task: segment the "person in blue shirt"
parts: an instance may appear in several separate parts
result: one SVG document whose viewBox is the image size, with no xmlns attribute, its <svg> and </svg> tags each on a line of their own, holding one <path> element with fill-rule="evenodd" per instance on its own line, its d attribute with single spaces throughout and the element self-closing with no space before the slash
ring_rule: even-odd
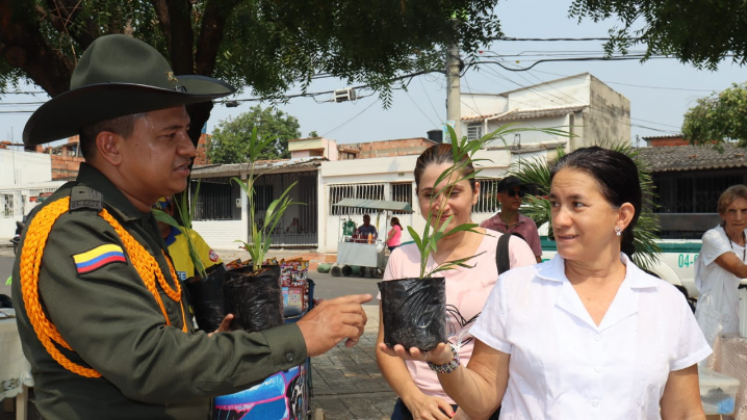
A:
<svg viewBox="0 0 747 420">
<path fill-rule="evenodd" d="M 372 241 L 375 241 L 377 238 L 377 230 L 374 226 L 370 224 L 370 219 L 371 221 L 370 215 L 366 214 L 363 217 L 363 224 L 357 228 L 357 232 L 360 239 L 367 240 L 370 233 L 372 236 Z"/>
</svg>

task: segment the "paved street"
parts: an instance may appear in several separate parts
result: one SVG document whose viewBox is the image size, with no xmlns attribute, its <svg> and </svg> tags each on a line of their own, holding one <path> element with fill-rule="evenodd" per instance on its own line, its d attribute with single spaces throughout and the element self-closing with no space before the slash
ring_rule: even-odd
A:
<svg viewBox="0 0 747 420">
<path fill-rule="evenodd" d="M 374 349 L 378 323 L 378 308 L 375 297 L 378 291 L 376 284 L 378 279 L 354 277 L 337 277 L 312 271 L 308 276 L 316 282 L 315 297 L 327 299 L 349 294 L 362 293 L 371 293 L 375 299 L 365 307 L 369 322 L 358 346 L 348 349 L 342 343 L 326 354 L 312 359 L 312 380 L 315 396 L 311 399 L 312 409 L 323 408 L 327 420 L 377 420 L 388 419 L 396 398 L 386 382 L 380 374 L 375 359 Z M 0 294 L 10 295 L 10 287 L 5 286 L 5 281 L 11 273 L 13 263 L 12 248 L 0 248 Z M 0 412 L 0 420 L 5 420 L 4 414 Z"/>
</svg>

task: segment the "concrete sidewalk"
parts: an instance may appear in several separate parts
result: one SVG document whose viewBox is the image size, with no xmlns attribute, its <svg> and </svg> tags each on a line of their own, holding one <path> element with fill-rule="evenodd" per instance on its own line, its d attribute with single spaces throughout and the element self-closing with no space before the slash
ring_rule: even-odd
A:
<svg viewBox="0 0 747 420">
<path fill-rule="evenodd" d="M 311 399 L 312 409 L 320 408 L 324 410 L 326 420 L 388 420 L 391 415 L 396 396 L 380 373 L 375 359 L 375 345 L 378 331 L 379 317 L 378 306 L 364 305 L 368 319 L 365 331 L 358 344 L 352 348 L 346 348 L 343 343 L 322 356 L 312 358 L 312 382 L 314 395 Z"/>
</svg>

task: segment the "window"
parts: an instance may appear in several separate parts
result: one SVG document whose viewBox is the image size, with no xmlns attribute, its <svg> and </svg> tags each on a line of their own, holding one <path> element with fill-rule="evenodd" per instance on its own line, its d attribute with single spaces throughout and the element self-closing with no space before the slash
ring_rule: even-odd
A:
<svg viewBox="0 0 747 420">
<path fill-rule="evenodd" d="M 190 185 L 192 198 L 197 191 L 197 185 L 200 184 L 193 220 L 197 221 L 212 220 L 241 220 L 241 209 L 236 206 L 236 201 L 240 199 L 240 194 L 239 185 L 227 178 L 202 178 L 204 179 L 191 180 Z"/>
<path fill-rule="evenodd" d="M 2 216 L 11 217 L 15 215 L 14 208 L 14 194 L 0 194 L 0 206 L 0 210 L 2 210 Z"/>
<path fill-rule="evenodd" d="M 411 207 L 413 207 L 412 198 L 412 183 L 404 183 L 400 184 L 391 184 L 391 201 L 404 202 L 409 203 Z M 408 212 L 393 212 L 393 214 L 408 214 Z"/>
<path fill-rule="evenodd" d="M 739 184 L 743 182 L 742 176 L 711 176 L 707 177 L 681 177 L 673 178 L 655 177 L 654 182 L 656 196 L 655 201 L 659 206 L 655 209 L 655 213 L 716 213 L 718 200 L 722 192 L 731 185 Z"/>
<path fill-rule="evenodd" d="M 333 205 L 343 199 L 348 198 L 379 200 L 384 200 L 384 183 L 376 183 L 374 184 L 353 184 L 331 185 L 329 195 L 330 199 L 329 203 L 330 211 L 329 215 L 352 214 L 363 214 L 370 213 L 370 210 L 358 208 L 339 207 Z"/>
<path fill-rule="evenodd" d="M 479 139 L 483 136 L 482 129 L 482 125 L 472 125 L 468 126 L 468 135 L 467 133 L 468 140 L 475 140 Z"/>
<path fill-rule="evenodd" d="M 480 186 L 480 192 L 477 203 L 473 207 L 473 213 L 496 213 L 499 209 L 499 205 L 497 197 L 497 189 L 499 180 L 495 179 L 484 179 L 482 180 L 477 180 Z"/>
</svg>

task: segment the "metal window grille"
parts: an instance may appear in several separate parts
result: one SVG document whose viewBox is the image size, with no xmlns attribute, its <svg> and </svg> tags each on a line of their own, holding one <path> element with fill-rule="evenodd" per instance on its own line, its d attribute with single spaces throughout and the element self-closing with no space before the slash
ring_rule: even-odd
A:
<svg viewBox="0 0 747 420">
<path fill-rule="evenodd" d="M 198 180 L 191 180 L 190 185 L 191 196 L 194 199 L 198 183 L 200 184 L 199 191 L 195 205 L 195 213 L 192 219 L 196 221 L 215 220 L 241 220 L 241 209 L 236 206 L 236 200 L 240 200 L 240 194 L 239 185 L 227 178 L 203 178 Z"/>
<path fill-rule="evenodd" d="M 367 214 L 371 212 L 365 209 L 333 206 L 333 205 L 345 198 L 372 199 L 373 200 L 384 200 L 384 183 L 372 183 L 370 184 L 355 184 L 331 185 L 329 195 L 330 199 L 329 206 L 331 215 Z"/>
<path fill-rule="evenodd" d="M 744 179 L 740 176 L 719 176 L 717 177 L 693 177 L 654 179 L 654 185 L 657 196 L 654 201 L 659 205 L 654 211 L 658 213 L 715 213 L 717 209 L 717 202 L 723 191 L 730 186 L 742 183 Z"/>
<path fill-rule="evenodd" d="M 414 207 L 412 201 L 412 183 L 404 183 L 400 184 L 391 184 L 391 196 L 392 201 L 403 202 L 409 203 L 411 207 Z M 408 212 L 393 212 L 393 214 L 408 214 Z"/>
<path fill-rule="evenodd" d="M 0 200 L 2 200 L 2 215 L 6 217 L 10 217 L 15 216 L 14 207 L 14 194 L 0 194 Z"/>
<path fill-rule="evenodd" d="M 302 172 L 300 173 L 272 174 L 261 175 L 255 182 L 256 200 L 255 204 L 257 208 L 255 214 L 256 222 L 259 228 L 263 227 L 264 218 L 271 202 L 276 199 L 293 183 L 297 182 L 296 186 L 288 192 L 292 202 L 304 204 L 290 205 L 272 232 L 264 232 L 270 234 L 272 241 L 271 247 L 313 247 L 318 246 L 317 187 L 317 172 Z M 249 237 L 251 241 L 252 234 L 250 225 Z"/>
<path fill-rule="evenodd" d="M 468 140 L 476 140 L 481 138 L 483 134 L 482 131 L 482 126 L 480 125 L 471 125 L 469 126 L 468 127 L 468 135 L 467 133 Z"/>
<path fill-rule="evenodd" d="M 481 180 L 477 180 L 480 186 L 480 192 L 477 203 L 473 207 L 473 213 L 496 213 L 499 209 L 499 205 L 497 197 L 499 179 L 483 179 Z"/>
</svg>

